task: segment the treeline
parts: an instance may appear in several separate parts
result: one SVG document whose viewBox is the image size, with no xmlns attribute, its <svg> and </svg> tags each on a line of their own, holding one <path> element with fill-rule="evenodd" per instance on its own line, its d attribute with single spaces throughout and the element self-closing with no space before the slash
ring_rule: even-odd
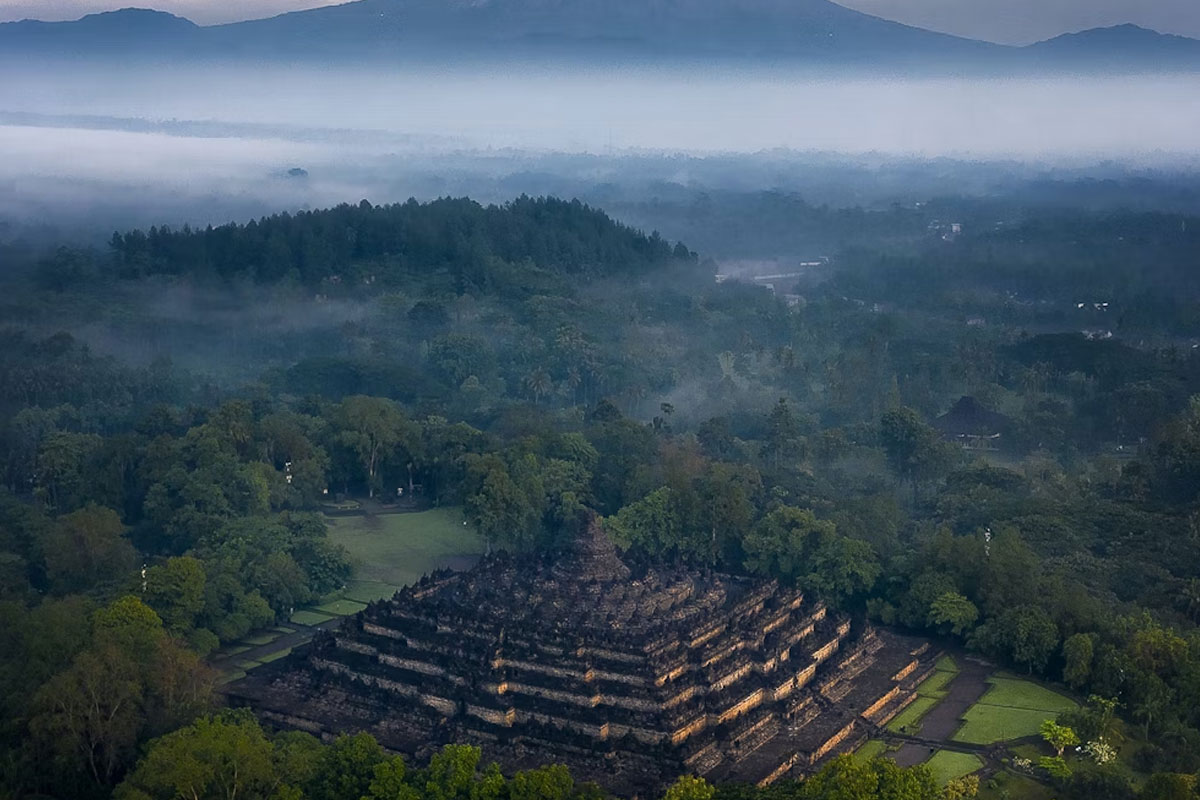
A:
<svg viewBox="0 0 1200 800">
<path fill-rule="evenodd" d="M 0 733 L 4 743 L 0 758 L 0 796 L 105 797 L 136 761 L 142 743 L 177 729 L 212 709 L 215 673 L 205 665 L 198 654 L 170 633 L 159 616 L 136 596 L 128 595 L 101 606 L 89 597 L 73 595 L 47 599 L 30 610 L 10 601 L 0 601 Z"/>
<path fill-rule="evenodd" d="M 88 596 L 101 603 L 127 592 L 138 593 L 171 633 L 200 653 L 288 615 L 293 608 L 340 587 L 349 573 L 343 554 L 328 543 L 321 517 L 305 512 L 333 494 L 423 493 L 428 502 L 462 505 L 465 515 L 496 547 L 537 552 L 556 549 L 583 507 L 600 509 L 612 536 L 636 558 L 671 559 L 777 577 L 882 621 L 954 637 L 1004 663 L 1115 699 L 1157 744 L 1146 747 L 1146 765 L 1185 767 L 1198 751 L 1200 644 L 1193 624 L 1200 620 L 1200 541 L 1192 535 L 1200 518 L 1200 401 L 1193 401 L 1137 460 L 1082 463 L 1071 473 L 1049 458 L 1031 458 L 1017 470 L 971 462 L 911 410 L 895 409 L 870 426 L 824 427 L 782 399 L 758 417 L 712 417 L 693 432 L 677 431 L 669 403 L 649 425 L 631 420 L 605 400 L 574 421 L 516 407 L 499 416 L 488 432 L 436 416 L 418 418 L 388 399 L 351 395 L 340 402 L 235 400 L 208 411 L 157 408 L 126 432 L 109 436 L 51 428 L 33 443 L 34 458 L 13 476 L 14 495 L 3 502 L 4 596 L 24 606 L 40 596 Z"/>
<path fill-rule="evenodd" d="M 173 800 L 180 797 L 235 797 L 247 800 L 299 799 L 310 800 L 603 800 L 611 795 L 595 784 L 577 783 L 565 765 L 548 765 L 504 776 L 495 763 L 483 765 L 479 748 L 452 744 L 435 753 L 426 767 L 411 767 L 402 757 L 387 754 L 370 734 L 344 735 L 326 744 L 303 732 L 267 733 L 247 711 L 226 712 L 205 718 L 150 743 L 142 759 L 115 791 L 116 800 Z M 737 785 L 714 787 L 703 779 L 684 775 L 663 792 L 662 800 L 903 800 L 965 800 L 977 793 L 978 779 L 953 780 L 946 789 L 938 785 L 928 767 L 901 768 L 886 758 L 865 762 L 842 756 L 805 781 L 783 780 L 766 789 Z"/>
<path fill-rule="evenodd" d="M 1029 335 L 1020 327 L 1041 313 L 1002 294 L 909 294 L 906 306 L 873 305 L 871 293 L 923 266 L 900 255 L 857 274 L 853 265 L 791 307 L 759 287 L 714 282 L 683 250 L 627 230 L 579 204 L 523 199 L 501 208 L 460 201 L 335 209 L 204 231 L 151 233 L 114 242 L 126 280 L 111 277 L 106 256 L 59 253 L 43 265 L 41 288 L 21 287 L 8 302 L 53 325 L 110 319 L 114 330 L 162 332 L 200 349 L 241 340 L 239 374 L 262 375 L 261 383 L 220 386 L 161 360 L 136 368 L 91 351 L 72 336 L 5 332 L 0 358 L 0 588 L 7 646 L 0 653 L 5 783 L 62 796 L 101 795 L 132 764 L 143 742 L 191 713 L 156 672 L 286 616 L 293 607 L 342 586 L 348 566 L 313 512 L 330 496 L 404 496 L 458 506 L 496 548 L 554 550 L 580 508 L 594 508 L 631 559 L 680 559 L 725 570 L 776 576 L 877 621 L 953 638 L 1011 667 L 1117 701 L 1119 714 L 1137 724 L 1136 763 L 1143 771 L 1196 772 L 1200 750 L 1200 404 L 1200 352 L 1177 343 L 1138 344 L 1068 333 Z M 321 327 L 242 326 L 236 313 L 196 322 L 153 309 L 147 294 L 212 278 L 213 283 L 296 282 L 288 310 L 303 318 L 336 297 L 354 308 Z M 999 452 L 978 456 L 944 441 L 928 423 L 965 393 L 1009 418 Z M 44 703 L 79 686 L 119 708 L 137 707 L 137 717 L 94 727 L 84 747 Z M 96 620 L 121 608 L 159 632 L 132 665 L 102 654 L 118 650 Z M 1142 234 L 1153 250 L 1179 243 L 1173 228 L 1155 223 Z M 955 244 L 928 232 L 926 246 L 946 250 L 934 272 L 950 271 Z M 973 280 L 1004 279 L 985 259 L 964 268 Z M 247 292 L 255 306 L 286 294 L 260 283 Z M 110 280 L 113 297 L 91 298 L 88 282 Z M 113 769 L 90 767 L 95 753 L 119 753 Z M 965 324 L 978 306 L 994 310 L 981 325 Z M 1021 236 L 997 235 L 1015 249 Z"/>
<path fill-rule="evenodd" d="M 1200 246 L 1200 219 L 1176 214 L 1121 211 L 1094 214 L 1078 210 L 1018 207 L 1010 209 L 976 209 L 945 201 L 930 205 L 948 216 L 931 222 L 927 236 L 894 247 L 882 242 L 849 242 L 829 288 L 867 302 L 894 303 L 909 309 L 942 309 L 996 324 L 1106 330 L 1132 339 L 1141 336 L 1194 337 L 1200 329 L 1199 286 L 1194 268 L 1194 254 Z M 962 233 L 953 233 L 956 222 Z"/>
<path fill-rule="evenodd" d="M 345 280 L 393 284 L 402 279 L 440 273 L 450 275 L 457 291 L 492 289 L 507 265 L 583 277 L 636 274 L 667 264 L 673 257 L 685 261 L 696 259 L 682 244 L 672 248 L 656 234 L 646 236 L 577 201 L 522 197 L 503 205 L 483 206 L 466 198 L 376 206 L 364 201 L 358 205 L 342 205 L 329 210 L 276 215 L 243 225 L 231 224 L 203 230 L 159 228 L 114 235 L 111 242 L 117 273 L 132 278 L 158 274 L 189 275 L 199 278 L 242 279 L 265 283 L 287 280 L 310 286 Z"/>
</svg>

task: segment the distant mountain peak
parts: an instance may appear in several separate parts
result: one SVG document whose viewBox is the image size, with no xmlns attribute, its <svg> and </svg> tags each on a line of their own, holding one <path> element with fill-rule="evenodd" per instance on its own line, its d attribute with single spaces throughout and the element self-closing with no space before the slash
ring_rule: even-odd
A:
<svg viewBox="0 0 1200 800">
<path fill-rule="evenodd" d="M 1025 49 L 1043 56 L 1070 58 L 1077 60 L 1094 60 L 1100 63 L 1139 61 L 1147 68 L 1176 66 L 1182 63 L 1200 65 L 1200 40 L 1172 34 L 1166 34 L 1130 23 L 1096 28 L 1061 35 L 1029 46 Z"/>
<path fill-rule="evenodd" d="M 73 22 L 0 24 L 0 53 L 77 57 L 99 54 L 128 58 L 143 53 L 158 58 L 277 58 L 322 61 L 442 57 L 452 52 L 478 59 L 513 56 L 536 58 L 646 60 L 713 58 L 787 60 L 816 65 L 873 65 L 894 68 L 1007 71 L 1028 66 L 1049 69 L 1200 69 L 1200 42 L 1127 24 L 1068 34 L 1021 49 L 916 28 L 856 11 L 828 0 L 358 0 L 250 21 L 203 27 L 167 12 L 135 7 L 90 15 Z"/>
<path fill-rule="evenodd" d="M 1151 43 L 1174 42 L 1188 43 L 1200 45 L 1200 41 L 1179 35 L 1163 33 L 1131 23 L 1123 23 L 1117 25 L 1093 28 L 1080 31 L 1067 33 L 1036 43 L 1030 47 L 1047 46 L 1055 43 L 1106 42 L 1138 42 Z"/>
</svg>

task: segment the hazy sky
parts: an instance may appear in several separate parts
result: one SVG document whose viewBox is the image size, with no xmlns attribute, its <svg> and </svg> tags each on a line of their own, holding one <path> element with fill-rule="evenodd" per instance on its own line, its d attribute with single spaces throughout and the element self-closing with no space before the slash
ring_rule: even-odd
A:
<svg viewBox="0 0 1200 800">
<path fill-rule="evenodd" d="M 841 0 L 842 4 L 872 14 L 931 29 L 999 42 L 1025 43 L 1071 31 L 1130 22 L 1161 31 L 1200 37 L 1200 0 Z M 71 19 L 87 13 L 133 5 L 154 7 L 176 13 L 203 24 L 259 17 L 327 4 L 330 0 L 0 0 L 0 21 L 27 18 L 48 19 Z"/>
</svg>

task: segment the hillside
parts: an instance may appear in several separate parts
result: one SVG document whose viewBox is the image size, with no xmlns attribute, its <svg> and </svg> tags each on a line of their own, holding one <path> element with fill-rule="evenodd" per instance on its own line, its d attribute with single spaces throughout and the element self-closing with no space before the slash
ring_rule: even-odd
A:
<svg viewBox="0 0 1200 800">
<path fill-rule="evenodd" d="M 1200 41 L 1181 36 L 1160 33 L 1130 24 L 1126 24 L 1061 35 L 1023 48 L 1040 63 L 1081 63 L 1115 67 L 1133 65 L 1161 68 L 1200 64 Z"/>
<path fill-rule="evenodd" d="M 0 54 L 87 58 L 119 55 L 125 59 L 142 56 L 341 61 L 427 59 L 545 58 L 630 61 L 717 58 L 784 60 L 814 66 L 876 66 L 998 72 L 1061 68 L 1200 69 L 1200 42 L 1126 25 L 1065 35 L 1021 49 L 922 30 L 859 12 L 826 0 L 758 0 L 710 2 L 703 0 L 614 0 L 359 0 L 352 2 L 237 23 L 204 27 L 162 12 L 134 9 L 91 15 L 74 22 L 49 23 L 30 21 L 0 24 Z"/>
<path fill-rule="evenodd" d="M 708 3 L 701 0 L 657 0 L 653 2 L 582 0 L 487 0 L 475 3 L 439 0 L 360 0 L 354 2 L 239 23 L 201 28 L 169 14 L 136 9 L 87 16 L 75 22 L 47 23 L 28 21 L 0 25 L 0 53 L 63 57 L 102 56 L 117 50 L 125 57 L 164 53 L 196 57 L 385 59 L 445 55 L 447 47 L 465 47 L 454 57 L 531 57 L 548 55 L 645 59 L 706 57 L 783 58 L 820 63 L 954 63 L 964 65 L 1004 64 L 1014 49 L 919 29 L 864 14 L 825 0 L 752 0 L 746 3 Z"/>
</svg>

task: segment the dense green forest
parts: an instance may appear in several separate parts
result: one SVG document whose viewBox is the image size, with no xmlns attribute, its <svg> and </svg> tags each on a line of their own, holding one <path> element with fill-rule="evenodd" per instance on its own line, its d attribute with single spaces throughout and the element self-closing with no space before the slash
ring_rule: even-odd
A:
<svg viewBox="0 0 1200 800">
<path fill-rule="evenodd" d="M 368 736 L 323 745 L 305 735 L 263 731 L 251 717 L 219 711 L 208 653 L 343 585 L 351 571 L 346 555 L 327 539 L 323 503 L 420 488 L 422 503 L 459 507 L 496 548 L 553 551 L 582 507 L 598 510 L 611 537 L 634 559 L 675 559 L 792 582 L 863 618 L 939 637 L 1098 701 L 1066 720 L 1078 731 L 1098 730 L 1108 700 L 1126 724 L 1130 759 L 1043 776 L 1063 798 L 1192 797 L 1200 760 L 1200 275 L 1200 220 L 1162 214 L 1003 209 L 944 198 L 919 208 L 835 211 L 772 194 L 753 212 L 720 203 L 697 210 L 689 224 L 718 228 L 732 219 L 785 248 L 796 228 L 821 227 L 838 250 L 789 286 L 713 280 L 720 267 L 679 244 L 633 230 L 578 202 L 524 198 L 496 207 L 459 199 L 376 207 L 366 203 L 201 230 L 159 228 L 114 234 L 108 250 L 68 249 L 22 255 L 25 268 L 6 275 L 0 365 L 0 794 L 15 797 L 557 798 L 602 796 L 552 767 L 508 777 L 478 765 L 478 752 L 454 748 L 426 767 L 386 757 Z M 941 797 L 926 771 L 843 759 L 812 780 L 762 791 L 682 781 L 667 795 L 675 800 L 771 795 L 801 798 Z M 963 395 L 1002 418 L 998 446 L 966 450 L 934 424 Z M 229 777 L 230 752 L 247 769 Z"/>
</svg>

